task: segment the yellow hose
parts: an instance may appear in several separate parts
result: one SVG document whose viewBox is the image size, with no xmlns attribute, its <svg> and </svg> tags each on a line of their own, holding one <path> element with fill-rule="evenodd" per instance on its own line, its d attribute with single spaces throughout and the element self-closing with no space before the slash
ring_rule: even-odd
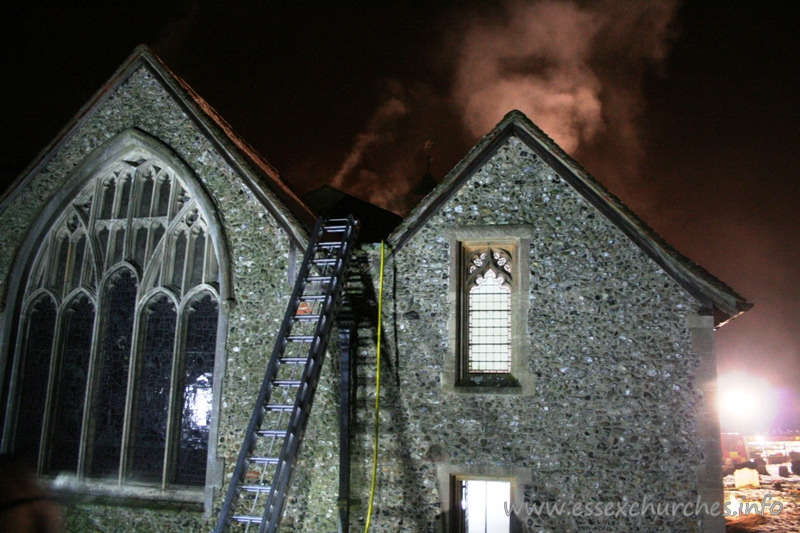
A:
<svg viewBox="0 0 800 533">
<path fill-rule="evenodd" d="M 380 366 L 381 344 L 382 316 L 382 304 L 384 261 L 384 243 L 382 240 L 380 252 L 380 264 L 378 306 L 377 333 L 376 364 L 376 385 L 375 400 L 374 423 L 374 445 L 372 477 L 368 509 L 365 526 L 364 533 L 368 532 L 370 525 L 376 486 L 378 457 L 379 418 L 380 398 Z"/>
</svg>

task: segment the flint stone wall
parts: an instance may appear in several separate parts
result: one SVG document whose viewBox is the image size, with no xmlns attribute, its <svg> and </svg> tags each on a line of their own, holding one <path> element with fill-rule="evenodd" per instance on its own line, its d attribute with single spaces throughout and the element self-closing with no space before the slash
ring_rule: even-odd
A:
<svg viewBox="0 0 800 533">
<path fill-rule="evenodd" d="M 194 172 L 215 204 L 229 247 L 234 305 L 222 305 L 222 319 L 229 323 L 224 353 L 227 359 L 220 406 L 218 454 L 226 465 L 225 487 L 235 461 L 291 289 L 288 280 L 289 239 L 239 175 L 212 143 L 146 68 L 141 68 L 116 90 L 79 129 L 29 181 L 0 215 L 0 291 L 5 302 L 5 290 L 13 260 L 27 229 L 50 198 L 89 154 L 127 128 L 139 128 L 170 146 Z M 138 508 L 90 503 L 80 500 L 67 506 L 67 529 L 71 531 L 93 530 L 114 531 L 209 531 L 220 502 L 218 490 L 211 518 L 205 518 L 201 504 L 178 510 L 151 509 L 154 503 L 138 502 Z M 222 481 L 222 471 L 211 475 L 217 487 Z M 12 312 L 12 304 L 2 312 Z M 209 443 L 212 451 L 217 443 Z"/>
<path fill-rule="evenodd" d="M 694 470 L 702 463 L 696 424 L 700 395 L 694 379 L 700 357 L 692 352 L 687 321 L 698 304 L 662 270 L 520 142 L 511 137 L 388 263 L 384 307 L 384 338 L 379 480 L 372 531 L 438 531 L 444 523 L 440 471 L 504 469 L 515 473 L 519 498 L 532 501 L 601 502 L 640 501 L 644 495 L 656 501 L 693 502 L 698 489 Z M 229 164 L 145 67 L 140 69 L 118 88 L 25 186 L 0 216 L 0 294 L 5 295 L 11 264 L 28 227 L 68 176 L 90 153 L 127 128 L 138 127 L 169 145 L 194 171 L 216 205 L 229 246 L 234 306 L 222 311 L 227 324 L 225 376 L 222 391 L 217 454 L 225 461 L 226 475 L 214 473 L 225 488 L 291 289 L 287 281 L 289 239 Z M 530 346 L 528 368 L 536 382 L 531 396 L 448 393 L 442 389 L 441 374 L 451 349 L 448 339 L 450 252 L 446 232 L 452 226 L 526 224 L 532 227 L 527 333 Z M 287 531 L 331 531 L 335 529 L 338 437 L 335 357 L 328 357 L 284 521 Z M 375 359 L 374 298 L 369 289 L 358 303 L 363 314 L 358 328 L 356 417 L 353 439 L 353 526 L 363 525 L 371 473 Z M 210 529 L 220 503 L 218 493 L 209 519 L 199 509 L 156 509 L 80 503 L 68 507 L 69 530 L 197 531 Z M 561 517 L 525 521 L 527 529 L 640 531 L 644 529 L 696 530 L 695 518 Z M 377 249 L 365 249 L 373 272 L 370 289 L 377 292 Z"/>
<path fill-rule="evenodd" d="M 440 531 L 443 521 L 443 473 L 501 472 L 515 476 L 517 502 L 616 503 L 642 501 L 695 502 L 698 491 L 696 470 L 703 461 L 698 435 L 697 412 L 702 396 L 694 380 L 700 357 L 693 352 L 687 320 L 699 306 L 689 294 L 519 140 L 512 136 L 396 254 L 386 270 L 379 481 L 372 531 Z M 530 253 L 530 302 L 527 319 L 528 367 L 535 380 L 532 396 L 444 392 L 441 379 L 446 359 L 452 357 L 448 339 L 450 264 L 454 259 L 446 235 L 453 227 L 528 224 L 532 229 Z M 696 517 L 607 517 L 546 516 L 521 519 L 526 531 L 696 531 L 702 526 Z M 369 336 L 361 338 L 358 414 L 360 431 L 354 441 L 354 497 L 367 501 L 370 476 L 374 362 L 374 343 Z M 371 250 L 374 273 L 378 250 Z M 354 514 L 363 519 L 366 503 Z"/>
</svg>

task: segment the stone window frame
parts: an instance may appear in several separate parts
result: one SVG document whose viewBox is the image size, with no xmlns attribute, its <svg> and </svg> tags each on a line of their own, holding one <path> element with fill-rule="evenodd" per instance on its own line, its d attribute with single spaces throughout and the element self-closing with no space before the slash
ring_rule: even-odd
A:
<svg viewBox="0 0 800 533">
<path fill-rule="evenodd" d="M 461 464 L 444 463 L 437 465 L 437 476 L 442 522 L 440 530 L 447 533 L 461 533 L 458 529 L 458 500 L 459 496 L 458 481 L 463 480 L 510 481 L 511 505 L 517 508 L 524 508 L 524 499 L 525 481 L 531 477 L 529 470 L 513 466 Z M 514 519 L 510 518 L 510 533 L 519 533 L 523 532 L 523 526 L 518 517 Z"/>
<path fill-rule="evenodd" d="M 449 281 L 448 300 L 449 316 L 448 325 L 449 349 L 444 365 L 442 380 L 444 390 L 452 393 L 532 395 L 534 387 L 534 377 L 529 368 L 530 342 L 527 328 L 530 293 L 530 244 L 534 228 L 529 225 L 476 225 L 455 227 L 447 232 L 449 247 Z M 473 247 L 477 245 L 495 246 L 512 250 L 511 265 L 511 372 L 507 374 L 480 374 L 478 378 L 465 372 L 467 352 L 464 332 L 466 327 L 465 294 L 467 273 L 464 263 L 464 246 Z"/>
<path fill-rule="evenodd" d="M 88 478 L 81 475 L 81 463 L 75 476 L 41 479 L 50 482 L 53 489 L 82 494 L 108 502 L 124 504 L 150 500 L 208 511 L 211 507 L 214 489 L 223 485 L 223 465 L 217 454 L 221 392 L 225 371 L 225 348 L 229 315 L 233 300 L 229 251 L 220 220 L 213 202 L 194 172 L 163 142 L 138 129 L 129 129 L 119 134 L 89 154 L 53 195 L 32 224 L 16 256 L 11 273 L 5 308 L 16 312 L 4 313 L 0 338 L 0 359 L 13 361 L 3 429 L 2 451 L 8 452 L 13 444 L 13 428 L 18 385 L 20 337 L 15 330 L 25 322 L 28 306 L 43 294 L 42 290 L 27 292 L 27 282 L 34 274 L 38 250 L 56 247 L 46 241 L 54 236 L 51 229 L 84 191 L 90 182 L 95 182 L 99 191 L 106 174 L 121 162 L 144 156 L 163 163 L 186 190 L 196 211 L 205 225 L 205 245 L 209 251 L 205 262 L 214 261 L 218 279 L 210 284 L 204 281 L 176 299 L 176 295 L 162 284 L 152 283 L 159 275 L 131 268 L 138 281 L 140 294 L 135 309 L 138 324 L 145 309 L 158 294 L 166 294 L 176 305 L 178 329 L 173 353 L 181 352 L 187 321 L 183 319 L 189 305 L 202 294 L 210 294 L 216 302 L 218 315 L 214 351 L 211 411 L 204 484 L 194 486 L 122 480 L 122 468 L 117 479 Z M 96 290 L 105 286 L 105 279 L 111 272 L 120 268 L 119 263 L 110 269 L 104 264 L 99 266 L 104 275 Z M 95 319 L 92 354 L 96 353 L 101 318 L 99 314 Z M 174 261 L 162 253 L 161 272 L 171 273 Z M 82 288 L 64 296 L 65 302 L 77 294 L 88 292 Z M 100 296 L 88 291 L 96 310 Z M 187 249 L 193 247 L 193 236 L 189 233 Z M 142 331 L 134 331 L 134 342 L 139 339 Z M 133 267 L 128 261 L 124 261 L 126 267 Z"/>
<path fill-rule="evenodd" d="M 460 320 L 459 340 L 462 346 L 462 362 L 460 372 L 460 380 L 469 381 L 472 374 L 497 374 L 493 377 L 502 379 L 511 373 L 511 296 L 514 290 L 515 282 L 511 275 L 517 253 L 515 242 L 460 242 L 461 252 L 459 259 L 462 265 L 460 280 L 463 284 L 459 303 L 462 308 Z M 506 347 L 491 354 L 481 347 L 488 345 L 495 347 Z M 491 326 L 482 323 L 488 313 L 494 322 Z M 477 370 L 473 367 L 483 366 L 496 368 L 483 370 Z M 504 318 L 500 324 L 496 322 L 498 315 Z M 490 327 L 490 335 L 480 332 Z M 491 339 L 490 343 L 478 341 Z M 479 319 L 479 315 L 483 315 L 484 319 Z M 505 337 L 506 342 L 501 341 Z"/>
</svg>

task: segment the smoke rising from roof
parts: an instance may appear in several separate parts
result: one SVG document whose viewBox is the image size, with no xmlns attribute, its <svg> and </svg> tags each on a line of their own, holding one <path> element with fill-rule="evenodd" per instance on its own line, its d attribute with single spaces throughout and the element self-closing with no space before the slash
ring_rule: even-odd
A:
<svg viewBox="0 0 800 533">
<path fill-rule="evenodd" d="M 429 84 L 388 80 L 385 84 L 384 94 L 380 104 L 369 119 L 365 128 L 355 136 L 352 146 L 329 185 L 403 216 L 413 207 L 414 199 L 412 191 L 425 172 L 429 155 L 436 161 L 434 143 L 448 152 L 463 155 L 468 147 L 460 131 L 452 131 L 452 124 L 458 124 L 458 118 L 450 114 L 448 97 L 438 94 Z M 448 125 L 449 131 L 443 129 L 444 125 Z"/>
<path fill-rule="evenodd" d="M 0 122 L 4 137 L 0 159 L 1 191 L 60 130 L 139 43 L 147 43 L 277 169 L 300 194 L 330 181 L 358 142 L 358 133 L 369 129 L 376 89 L 385 91 L 381 102 L 396 97 L 409 109 L 373 132 L 394 140 L 362 144 L 360 161 L 341 178 L 345 191 L 402 214 L 411 202 L 403 198 L 426 169 L 425 141 L 432 140 L 432 174 L 439 180 L 509 108 L 519 107 L 555 138 L 556 132 L 524 91 L 507 91 L 514 81 L 536 86 L 544 97 L 565 85 L 582 125 L 557 139 L 567 147 L 571 132 L 577 141 L 576 159 L 673 245 L 756 303 L 756 307 L 716 334 L 720 370 L 746 369 L 800 394 L 800 283 L 800 247 L 795 245 L 800 219 L 797 161 L 798 72 L 797 35 L 789 21 L 799 19 L 800 2 L 740 2 L 672 0 L 522 1 L 372 2 L 354 6 L 333 2 L 309 8 L 304 3 L 191 2 L 139 3 L 134 17 L 123 3 L 107 3 L 101 11 L 90 3 L 73 3 L 50 9 L 20 2 L 4 13 L 7 70 L 15 73 L 0 80 L 0 90 L 6 103 Z M 488 110 L 481 130 L 456 94 L 469 83 L 488 94 L 508 95 L 501 109 Z M 501 75 L 503 83 L 466 70 L 466 52 Z M 496 83 L 507 90 L 492 92 L 467 78 L 471 75 L 490 87 Z M 587 102 L 600 105 L 599 111 L 577 99 L 583 86 Z M 551 17 L 548 25 L 537 23 L 533 14 Z M 800 428 L 800 406 L 794 403 L 795 425 Z M 564 73 L 573 73 L 578 81 L 567 83 Z M 483 49 L 473 41 L 484 35 Z"/>
<path fill-rule="evenodd" d="M 518 108 L 527 114 L 568 152 L 574 152 L 582 141 L 593 138 L 602 127 L 601 81 L 588 65 L 593 41 L 599 29 L 594 15 L 573 4 L 549 1 L 530 4 L 516 3 L 509 6 L 502 20 L 490 22 L 476 22 L 465 31 L 462 41 L 458 43 L 458 58 L 453 96 L 456 103 L 464 110 L 464 124 L 473 135 L 478 136 L 492 128 L 510 108 Z"/>
<path fill-rule="evenodd" d="M 390 82 L 391 89 L 353 145 L 330 184 L 401 214 L 412 206 L 400 196 L 407 194 L 421 174 L 420 146 L 429 138 L 441 145 L 442 139 L 453 136 L 452 121 L 441 120 L 446 113 L 456 113 L 464 130 L 461 134 L 471 143 L 492 129 L 510 109 L 522 110 L 567 152 L 577 156 L 609 186 L 620 193 L 635 180 L 642 154 L 636 121 L 644 106 L 641 86 L 645 73 L 666 57 L 671 36 L 669 26 L 678 6 L 675 0 L 652 2 L 608 0 L 590 3 L 549 0 L 530 2 L 515 0 L 502 5 L 489 15 L 482 11 L 452 11 L 447 17 L 461 20 L 440 45 L 441 65 L 452 67 L 451 83 L 442 96 L 424 82 Z M 392 160 L 377 154 L 391 144 Z M 430 128 L 420 132 L 421 122 Z M 368 163 L 379 158 L 382 165 Z"/>
<path fill-rule="evenodd" d="M 592 161 L 595 172 L 602 169 L 602 176 L 623 186 L 637 170 L 642 154 L 636 121 L 644 106 L 641 86 L 645 73 L 666 57 L 671 36 L 669 25 L 677 10 L 677 1 L 649 2 L 607 0 L 599 2 L 585 3 L 545 0 L 533 3 L 520 1 L 507 3 L 503 15 L 490 20 L 476 18 L 469 21 L 460 38 L 453 43 L 457 56 L 453 99 L 463 112 L 464 126 L 475 136 L 482 135 L 497 123 L 509 109 L 517 108 L 525 113 L 566 151 L 573 155 L 606 137 L 605 142 L 612 145 L 613 157 Z"/>
<path fill-rule="evenodd" d="M 364 158 L 365 152 L 373 148 L 380 147 L 380 148 L 394 140 L 393 126 L 397 119 L 409 112 L 409 108 L 400 95 L 392 95 L 382 102 L 373 114 L 365 130 L 357 135 L 354 145 L 346 156 L 340 168 L 331 181 L 331 185 L 336 188 L 341 188 L 345 183 L 345 177 L 358 167 Z"/>
</svg>

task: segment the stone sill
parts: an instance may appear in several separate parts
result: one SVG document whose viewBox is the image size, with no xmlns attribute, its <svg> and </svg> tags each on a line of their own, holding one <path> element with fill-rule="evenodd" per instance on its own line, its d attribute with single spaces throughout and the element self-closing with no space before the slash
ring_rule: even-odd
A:
<svg viewBox="0 0 800 533">
<path fill-rule="evenodd" d="M 526 374 L 521 380 L 513 374 L 470 374 L 468 377 L 455 381 L 453 373 L 442 373 L 442 387 L 444 392 L 456 394 L 500 395 L 513 396 L 529 396 L 533 394 L 534 388 L 533 380 L 529 379 Z"/>
<path fill-rule="evenodd" d="M 519 395 L 523 394 L 523 388 L 518 386 L 514 387 L 477 386 L 472 385 L 464 386 L 458 385 L 452 388 L 452 392 L 458 394 L 471 394 L 494 395 Z"/>
<path fill-rule="evenodd" d="M 521 394 L 523 390 L 518 381 L 512 375 L 500 375 L 487 374 L 483 375 L 476 375 L 474 378 L 471 376 L 456 383 L 452 390 L 453 392 L 463 394 L 501 394 L 505 395 L 512 394 Z"/>
<path fill-rule="evenodd" d="M 115 481 L 109 480 L 80 480 L 72 476 L 68 478 L 61 476 L 54 478 L 44 478 L 40 480 L 53 494 L 58 499 L 68 500 L 88 504 L 114 505 L 156 509 L 164 509 L 204 512 L 204 488 L 181 485 L 176 485 L 163 489 L 157 486 L 140 483 L 129 483 L 122 485 Z"/>
</svg>

